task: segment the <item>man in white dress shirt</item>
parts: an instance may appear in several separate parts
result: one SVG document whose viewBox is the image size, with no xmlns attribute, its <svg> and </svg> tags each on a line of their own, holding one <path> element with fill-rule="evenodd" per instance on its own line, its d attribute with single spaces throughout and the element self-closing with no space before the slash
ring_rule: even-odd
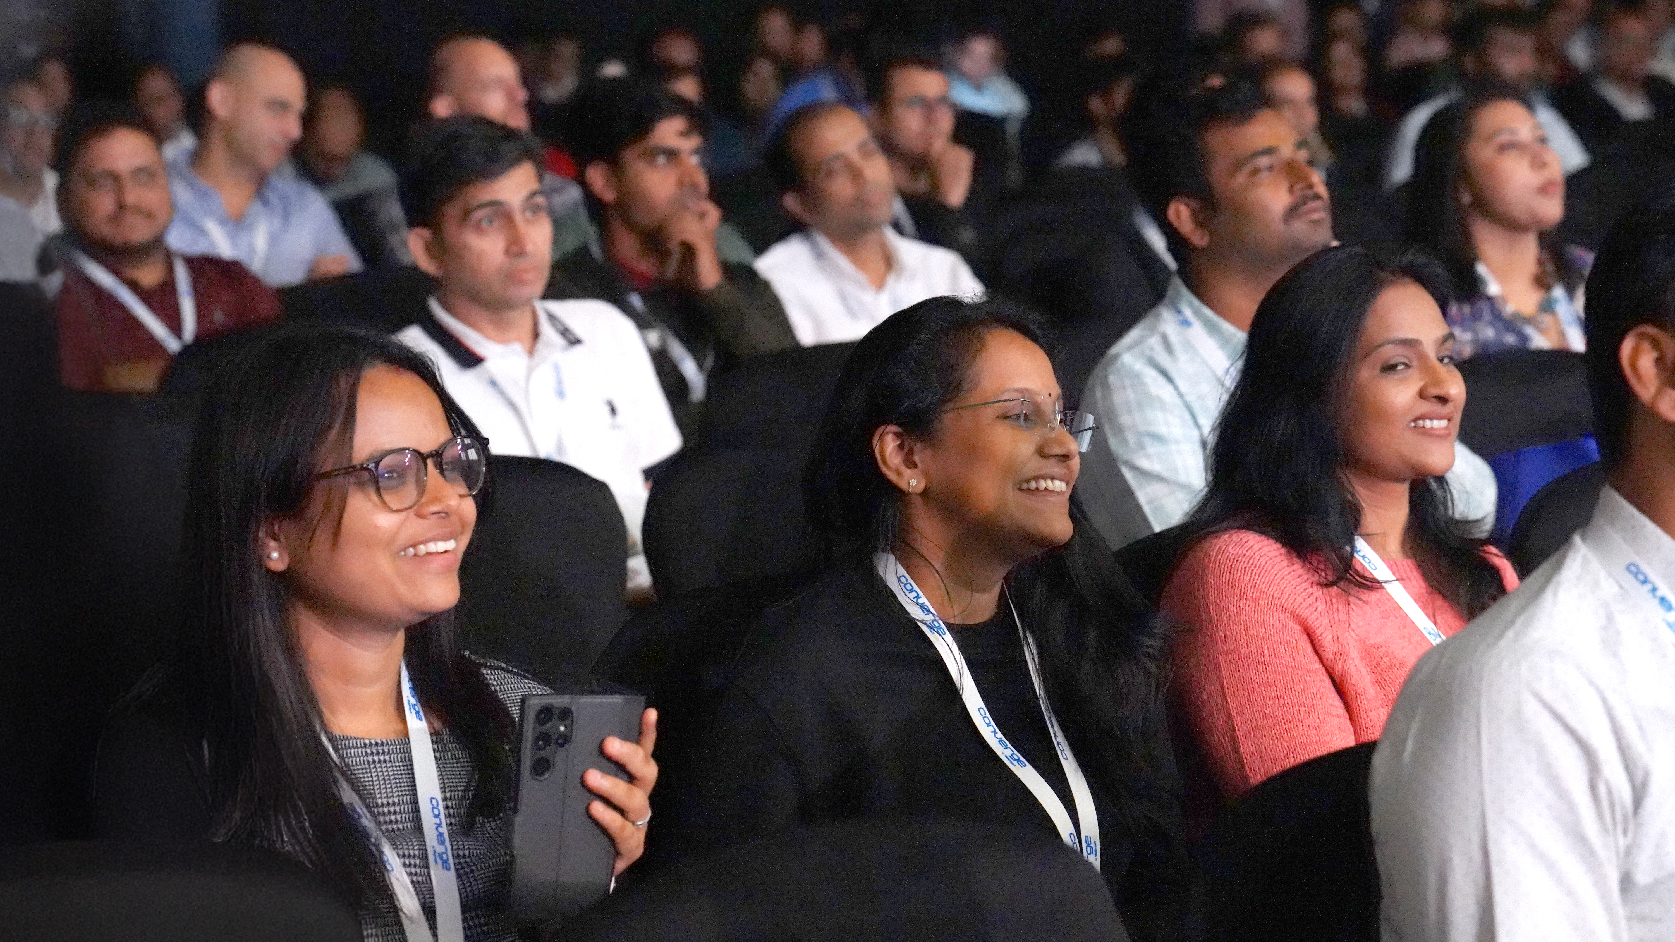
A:
<svg viewBox="0 0 1675 942">
<path fill-rule="evenodd" d="M 985 289 L 961 257 L 953 251 L 899 235 L 890 228 L 896 193 L 888 160 L 862 116 L 844 104 L 826 102 L 804 106 L 787 119 L 771 145 L 766 164 L 782 194 L 782 207 L 806 228 L 772 246 L 755 261 L 757 271 L 779 295 L 798 341 L 806 346 L 855 340 L 894 312 L 928 298 L 947 295 L 976 298 Z"/>
<path fill-rule="evenodd" d="M 1597 257 L 1588 282 L 1588 359 L 1597 434 L 1609 476 L 1590 523 L 1519 588 L 1417 664 L 1390 716 L 1371 765 L 1371 820 L 1382 884 L 1383 938 L 1443 942 L 1506 940 L 1667 940 L 1675 937 L 1675 540 L 1675 203 L 1666 195 L 1657 205 L 1624 215 Z"/>
<path fill-rule="evenodd" d="M 629 541 L 628 587 L 635 594 L 650 588 L 650 579 L 638 541 L 648 494 L 646 470 L 676 453 L 682 441 L 637 328 L 621 310 L 597 300 L 540 301 L 550 272 L 553 226 L 539 172 L 540 144 L 529 134 L 482 117 L 460 116 L 422 125 L 415 133 L 401 177 L 404 208 L 412 226 L 408 245 L 418 266 L 438 280 L 438 290 L 416 322 L 396 334 L 398 339 L 431 357 L 446 388 L 488 439 L 491 452 L 544 458 L 572 465 L 609 485 L 627 524 Z"/>
</svg>

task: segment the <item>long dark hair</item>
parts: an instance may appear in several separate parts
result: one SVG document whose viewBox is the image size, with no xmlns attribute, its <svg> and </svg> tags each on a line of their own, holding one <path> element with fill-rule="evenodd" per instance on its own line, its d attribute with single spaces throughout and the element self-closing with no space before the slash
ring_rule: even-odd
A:
<svg viewBox="0 0 1675 942">
<path fill-rule="evenodd" d="M 331 757 L 320 735 L 324 723 L 287 615 L 288 588 L 258 559 L 259 534 L 264 522 L 305 514 L 321 466 L 344 463 L 353 436 L 358 383 L 366 369 L 384 364 L 414 374 L 432 388 L 455 433 L 476 435 L 473 425 L 445 391 L 427 359 L 388 337 L 349 328 L 293 323 L 244 346 L 210 376 L 191 456 L 184 539 L 187 581 L 182 652 L 161 687 L 204 741 L 213 839 L 278 849 L 318 872 L 358 906 L 393 901 L 384 872 L 340 801 Z M 476 774 L 471 819 L 498 814 L 507 804 L 513 775 L 509 749 L 516 726 L 478 668 L 459 648 L 451 611 L 408 628 L 404 657 L 423 706 L 442 718 L 469 754 Z M 323 509 L 315 538 L 332 540 L 342 503 Z"/>
<path fill-rule="evenodd" d="M 1243 528 L 1270 537 L 1321 571 L 1323 586 L 1377 587 L 1375 582 L 1355 570 L 1351 547 L 1361 523 L 1361 507 L 1344 474 L 1347 459 L 1341 432 L 1352 363 L 1369 310 L 1380 293 L 1399 280 L 1415 281 L 1446 310 L 1446 277 L 1433 261 L 1415 254 L 1386 261 L 1359 247 L 1343 246 L 1322 250 L 1295 266 L 1266 294 L 1253 319 L 1241 374 L 1218 423 L 1210 460 L 1209 489 L 1186 523 L 1189 544 L 1217 532 Z M 1469 619 L 1480 613 L 1505 592 L 1498 572 L 1482 554 L 1483 542 L 1471 537 L 1453 514 L 1448 484 L 1439 476 L 1410 485 L 1408 535 L 1424 579 Z"/>
<path fill-rule="evenodd" d="M 1459 194 L 1466 181 L 1465 151 L 1476 116 L 1489 105 L 1508 100 L 1531 108 L 1529 97 L 1513 86 L 1491 82 L 1471 86 L 1461 98 L 1443 107 L 1427 122 L 1416 145 L 1414 173 L 1407 186 L 1405 236 L 1407 243 L 1423 248 L 1444 265 L 1455 297 L 1473 297 L 1481 292 L 1475 265 L 1480 260 L 1469 232 Z M 1568 255 L 1552 230 L 1540 234 L 1543 276 L 1552 284 L 1561 284 L 1572 294 L 1580 287 L 1587 273 Z"/>
<path fill-rule="evenodd" d="M 1048 695 L 1078 757 L 1086 757 L 1127 831 L 1179 850 L 1179 798 L 1162 710 L 1164 632 L 1105 544 L 1073 503 L 1074 534 L 1069 542 L 1013 569 L 1006 586 L 1040 655 Z M 942 410 L 967 392 L 971 370 L 987 334 L 1008 329 L 1045 348 L 1045 332 L 1031 316 L 1002 300 L 971 302 L 945 296 L 928 300 L 893 314 L 859 341 L 840 376 L 807 473 L 806 498 L 811 521 L 827 542 L 835 565 L 858 565 L 895 546 L 900 527 L 899 494 L 878 468 L 870 442 L 876 429 L 895 424 L 911 436 L 933 436 Z"/>
</svg>

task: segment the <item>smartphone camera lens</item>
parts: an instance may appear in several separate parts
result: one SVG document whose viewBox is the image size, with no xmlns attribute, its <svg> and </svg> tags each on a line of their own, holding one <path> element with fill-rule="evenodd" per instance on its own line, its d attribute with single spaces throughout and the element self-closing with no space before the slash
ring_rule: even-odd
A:
<svg viewBox="0 0 1675 942">
<path fill-rule="evenodd" d="M 536 714 L 535 719 L 536 724 L 544 726 L 552 722 L 554 715 L 554 708 L 549 706 L 544 706 L 539 708 Z"/>
<path fill-rule="evenodd" d="M 567 746 L 571 741 L 573 721 L 573 711 L 568 708 L 561 708 L 557 713 L 555 726 L 553 730 L 554 743 L 559 747 Z"/>
<path fill-rule="evenodd" d="M 549 775 L 552 769 L 552 764 L 551 760 L 545 757 L 538 757 L 532 762 L 531 769 L 533 776 L 537 779 L 542 779 Z"/>
<path fill-rule="evenodd" d="M 551 747 L 552 743 L 552 736 L 544 730 L 536 734 L 533 740 L 533 746 L 535 750 L 543 751 Z"/>
</svg>

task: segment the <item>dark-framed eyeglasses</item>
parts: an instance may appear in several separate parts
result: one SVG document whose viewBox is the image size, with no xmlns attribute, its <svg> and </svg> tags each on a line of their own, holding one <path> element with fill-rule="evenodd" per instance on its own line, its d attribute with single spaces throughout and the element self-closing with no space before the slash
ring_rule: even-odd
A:
<svg viewBox="0 0 1675 942">
<path fill-rule="evenodd" d="M 1019 409 L 999 417 L 1025 430 L 1044 435 L 1061 428 L 1067 432 L 1075 442 L 1079 451 L 1085 451 L 1091 441 L 1092 434 L 1098 427 L 1092 414 L 1081 410 L 1047 405 L 1026 397 L 1011 397 L 944 408 L 944 413 L 1002 404 L 1016 404 Z"/>
<path fill-rule="evenodd" d="M 483 442 L 467 436 L 456 436 L 431 452 L 421 452 L 414 448 L 400 448 L 380 453 L 361 463 L 320 472 L 316 476 L 317 480 L 358 473 L 368 475 L 381 502 L 392 511 L 401 512 L 413 508 L 422 500 L 428 484 L 428 467 L 433 462 L 445 481 L 460 488 L 463 496 L 475 495 L 481 488 L 486 476 L 487 450 Z"/>
</svg>

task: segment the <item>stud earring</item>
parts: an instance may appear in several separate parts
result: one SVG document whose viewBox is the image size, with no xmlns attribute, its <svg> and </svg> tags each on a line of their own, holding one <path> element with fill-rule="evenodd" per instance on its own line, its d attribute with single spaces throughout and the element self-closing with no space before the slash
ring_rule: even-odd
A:
<svg viewBox="0 0 1675 942">
<path fill-rule="evenodd" d="M 277 550 L 273 550 L 268 553 L 268 558 L 271 560 L 279 560 L 281 553 Z"/>
<path fill-rule="evenodd" d="M 910 491 L 915 489 L 918 487 L 918 483 L 917 479 L 910 478 L 908 482 L 908 486 Z"/>
</svg>

